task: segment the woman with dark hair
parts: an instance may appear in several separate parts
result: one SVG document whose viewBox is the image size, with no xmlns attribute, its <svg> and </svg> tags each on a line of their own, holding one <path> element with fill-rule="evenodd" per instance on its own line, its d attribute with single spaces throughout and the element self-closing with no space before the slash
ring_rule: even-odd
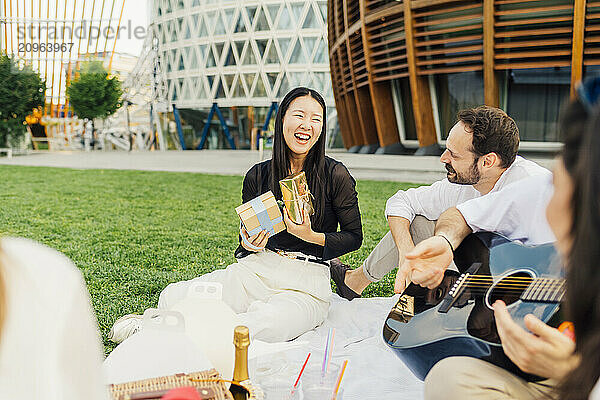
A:
<svg viewBox="0 0 600 400">
<path fill-rule="evenodd" d="M 314 215 L 310 217 L 305 212 L 302 224 L 293 223 L 284 210 L 284 218 L 287 230 L 270 237 L 266 230 L 250 237 L 243 227 L 240 232 L 240 245 L 235 252 L 237 262 L 227 267 L 188 281 L 171 284 L 160 294 L 159 308 L 168 309 L 186 297 L 191 284 L 196 281 L 219 282 L 223 284 L 223 299 L 238 315 L 242 323 L 248 326 L 254 338 L 272 342 L 290 340 L 321 324 L 327 315 L 331 291 L 328 261 L 359 248 L 362 242 L 362 226 L 354 180 L 343 164 L 325 156 L 326 106 L 320 94 L 310 88 L 298 87 L 289 92 L 281 102 L 276 118 L 272 159 L 254 165 L 245 176 L 242 189 L 242 203 L 247 202 L 270 190 L 278 200 L 282 198 L 279 181 L 297 172 L 305 171 L 309 189 L 313 196 Z M 116 321 L 108 338 L 118 343 L 141 328 L 141 316 L 129 315 Z"/>
<path fill-rule="evenodd" d="M 600 117 L 599 98 L 600 78 L 591 78 L 578 87 L 578 97 L 566 107 L 560 120 L 560 126 L 564 142 L 563 150 L 557 159 L 553 171 L 553 194 L 546 208 L 546 219 L 556 238 L 555 246 L 563 259 L 566 271 L 566 300 L 564 306 L 564 316 L 573 323 L 575 344 L 561 345 L 557 331 L 534 318 L 529 318 L 528 326 L 536 326 L 535 331 L 544 333 L 537 337 L 525 332 L 511 321 L 504 305 L 495 305 L 496 320 L 505 351 L 518 366 L 527 372 L 550 378 L 546 383 L 556 385 L 553 396 L 565 400 L 583 400 L 588 398 L 600 375 L 600 279 L 598 264 L 600 250 L 597 241 L 600 236 Z M 588 97 L 593 92 L 593 98 Z"/>
<path fill-rule="evenodd" d="M 566 280 L 567 284 L 566 313 L 574 325 L 575 335 L 575 353 L 579 360 L 578 366 L 568 373 L 559 385 L 560 399 L 587 399 L 600 376 L 600 279 L 600 272 L 598 265 L 600 258 L 600 247 L 597 242 L 600 235 L 600 107 L 591 108 L 591 104 L 598 104 L 597 92 L 600 85 L 600 78 L 586 82 L 579 90 L 579 101 L 572 103 L 564 117 L 563 127 L 567 132 L 563 153 L 554 171 L 554 181 L 555 193 L 547 209 L 547 219 L 557 238 L 557 247 L 566 261 Z M 596 389 L 593 398 L 600 399 L 600 389 Z M 588 124 L 582 126 L 589 113 Z M 585 94 L 590 92 L 594 99 Z"/>
</svg>

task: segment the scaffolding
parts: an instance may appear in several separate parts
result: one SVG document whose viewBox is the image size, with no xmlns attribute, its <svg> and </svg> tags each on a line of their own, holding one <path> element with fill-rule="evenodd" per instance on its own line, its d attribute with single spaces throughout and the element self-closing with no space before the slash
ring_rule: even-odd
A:
<svg viewBox="0 0 600 400">
<path fill-rule="evenodd" d="M 84 126 L 69 110 L 66 89 L 83 60 L 90 57 L 108 58 L 108 69 L 111 70 L 114 51 L 121 27 L 121 21 L 126 0 L 91 0 L 74 0 L 3 0 L 0 10 L 0 51 L 15 58 L 19 63 L 30 65 L 46 83 L 47 88 L 41 121 L 47 139 L 31 136 L 35 149 L 40 141 L 47 141 L 49 148 L 57 149 L 77 147 L 81 141 L 72 139 L 80 134 Z M 120 7 L 120 14 L 118 21 L 113 17 Z M 112 52 L 108 53 L 107 48 L 112 48 Z M 101 47 L 103 52 L 98 52 Z"/>
<path fill-rule="evenodd" d="M 163 116 L 169 111 L 169 105 L 167 99 L 167 87 L 162 60 L 159 54 L 157 32 L 155 24 L 151 24 L 148 28 L 148 32 L 136 64 L 123 83 L 123 106 L 112 116 L 106 122 L 104 139 L 111 143 L 116 147 L 125 150 L 148 150 L 157 149 L 163 151 L 168 148 L 163 133 Z M 173 136 L 172 142 L 180 148 L 179 140 Z"/>
</svg>

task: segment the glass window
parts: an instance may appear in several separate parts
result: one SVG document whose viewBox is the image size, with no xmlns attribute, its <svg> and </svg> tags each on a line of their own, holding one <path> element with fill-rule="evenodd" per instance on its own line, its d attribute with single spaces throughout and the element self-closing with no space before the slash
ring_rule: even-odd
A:
<svg viewBox="0 0 600 400">
<path fill-rule="evenodd" d="M 320 40 L 314 56 L 313 63 L 320 64 L 327 64 L 329 60 L 328 59 L 328 52 L 327 42 L 324 40 Z"/>
<path fill-rule="evenodd" d="M 266 55 L 265 56 L 264 63 L 267 64 L 278 64 L 280 63 L 278 54 L 277 53 L 276 46 L 274 41 L 270 41 L 272 42 L 269 45 L 269 49 Z"/>
<path fill-rule="evenodd" d="M 257 81 L 254 93 L 253 92 L 254 97 L 266 97 L 267 95 L 263 80 L 259 73 L 257 80 Z"/>
<path fill-rule="evenodd" d="M 292 51 L 289 62 L 291 64 L 305 64 L 307 63 L 302 46 L 300 41 L 300 37 L 298 37 L 293 51 Z"/>
<path fill-rule="evenodd" d="M 216 58 L 214 55 L 214 50 L 211 49 L 210 46 L 207 52 L 207 60 L 206 67 L 208 68 L 215 67 L 216 65 L 216 60 L 218 60 L 218 55 Z"/>
<path fill-rule="evenodd" d="M 312 6 L 309 6 L 308 9 L 304 22 L 302 26 L 303 29 L 312 29 L 319 28 L 320 26 L 319 22 Z"/>
<path fill-rule="evenodd" d="M 233 54 L 232 47 L 229 46 L 229 44 L 226 44 L 226 48 L 224 62 L 224 66 L 232 66 L 236 65 L 235 59 Z"/>
<path fill-rule="evenodd" d="M 265 55 L 267 48 L 267 47 L 269 40 L 267 39 L 260 39 L 255 41 L 257 42 L 256 43 L 258 50 L 259 57 L 262 59 Z"/>
<path fill-rule="evenodd" d="M 284 5 L 282 9 L 280 17 L 278 23 L 278 28 L 276 29 L 283 30 L 289 30 L 294 28 L 294 27 L 288 8 Z"/>
<path fill-rule="evenodd" d="M 209 19 L 209 21 L 213 21 L 213 23 L 215 23 L 215 28 L 214 35 L 224 35 L 226 32 L 226 27 L 224 23 L 221 18 L 219 18 L 217 13 L 217 15 L 214 20 L 213 19 Z"/>
<path fill-rule="evenodd" d="M 267 20 L 263 9 L 259 8 L 255 17 L 256 22 L 255 31 L 266 31 L 270 30 L 270 27 Z"/>
<path fill-rule="evenodd" d="M 252 90 L 252 86 L 255 79 L 255 75 L 254 73 L 251 73 L 247 74 L 242 74 L 245 82 L 248 93 L 250 94 Z"/>
<path fill-rule="evenodd" d="M 275 29 L 275 23 L 276 17 L 280 8 L 283 5 L 276 4 L 272 4 L 274 5 L 267 5 L 266 8 L 268 11 L 269 16 L 270 18 L 271 24 Z"/>
<path fill-rule="evenodd" d="M 519 128 L 521 141 L 552 142 L 559 141 L 557 123 L 561 106 L 566 98 L 568 98 L 570 89 L 570 68 L 560 68 L 555 68 L 511 70 L 507 75 L 507 112 L 516 122 Z"/>
<path fill-rule="evenodd" d="M 467 108 L 481 106 L 484 102 L 483 73 L 480 71 L 465 72 L 441 75 L 436 75 L 434 78 L 435 89 L 441 134 L 441 138 L 445 141 L 450 130 L 456 121 L 456 115 L 458 111 Z"/>
<path fill-rule="evenodd" d="M 231 91 L 231 97 L 235 97 L 238 98 L 242 97 L 246 97 L 246 95 L 243 88 L 241 80 L 241 77 L 238 77 Z"/>
<path fill-rule="evenodd" d="M 402 121 L 397 121 L 398 125 L 398 131 L 401 132 L 403 124 L 405 135 L 405 140 L 417 140 L 417 136 L 412 104 L 412 98 L 409 80 L 407 77 L 393 81 L 392 89 L 397 93 L 393 98 L 399 102 L 396 106 L 399 108 Z"/>
<path fill-rule="evenodd" d="M 257 64 L 257 59 L 256 59 L 253 47 L 249 42 L 246 46 L 246 52 L 244 58 L 242 62 L 242 65 L 253 65 Z"/>
<path fill-rule="evenodd" d="M 234 29 L 233 32 L 236 33 L 242 33 L 247 32 L 246 26 L 244 20 L 242 13 L 239 13 L 237 17 L 237 21 L 234 25 Z"/>
<path fill-rule="evenodd" d="M 585 78 L 589 76 L 599 76 L 600 74 L 600 65 L 587 65 L 589 66 L 584 66 L 583 77 Z"/>
<path fill-rule="evenodd" d="M 308 60 L 309 62 L 313 53 L 316 42 L 320 39 L 316 37 L 304 37 L 303 40 L 305 49 L 309 58 Z"/>
</svg>

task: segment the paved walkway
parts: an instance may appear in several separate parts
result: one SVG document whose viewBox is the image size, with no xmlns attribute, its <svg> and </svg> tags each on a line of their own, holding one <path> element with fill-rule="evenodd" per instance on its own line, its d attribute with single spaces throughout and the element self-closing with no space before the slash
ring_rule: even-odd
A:
<svg viewBox="0 0 600 400">
<path fill-rule="evenodd" d="M 258 151 L 238 150 L 204 150 L 199 151 L 135 152 L 104 151 L 82 152 L 40 152 L 17 156 L 10 158 L 0 157 L 0 165 L 40 166 L 81 169 L 111 169 L 188 172 L 230 175 L 243 175 L 254 164 L 259 161 Z M 327 154 L 344 163 L 356 179 L 380 180 L 421 183 L 431 183 L 444 177 L 445 170 L 437 157 L 427 157 L 384 155 L 352 154 L 337 150 Z M 553 161 L 550 157 L 527 157 L 538 162 L 550 169 Z M 263 159 L 270 157 L 269 153 L 265 152 Z"/>
</svg>

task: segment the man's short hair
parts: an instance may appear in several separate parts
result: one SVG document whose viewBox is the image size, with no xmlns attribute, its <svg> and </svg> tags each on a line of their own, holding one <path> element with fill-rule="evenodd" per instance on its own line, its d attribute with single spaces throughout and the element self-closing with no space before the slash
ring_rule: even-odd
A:
<svg viewBox="0 0 600 400">
<path fill-rule="evenodd" d="M 478 157 L 493 152 L 499 156 L 502 162 L 501 167 L 505 168 L 511 165 L 515 161 L 519 145 L 519 131 L 515 121 L 502 110 L 494 107 L 484 106 L 466 109 L 459 111 L 456 118 L 465 125 L 467 131 L 471 132 L 473 136 L 472 143 L 472 151 Z"/>
</svg>

